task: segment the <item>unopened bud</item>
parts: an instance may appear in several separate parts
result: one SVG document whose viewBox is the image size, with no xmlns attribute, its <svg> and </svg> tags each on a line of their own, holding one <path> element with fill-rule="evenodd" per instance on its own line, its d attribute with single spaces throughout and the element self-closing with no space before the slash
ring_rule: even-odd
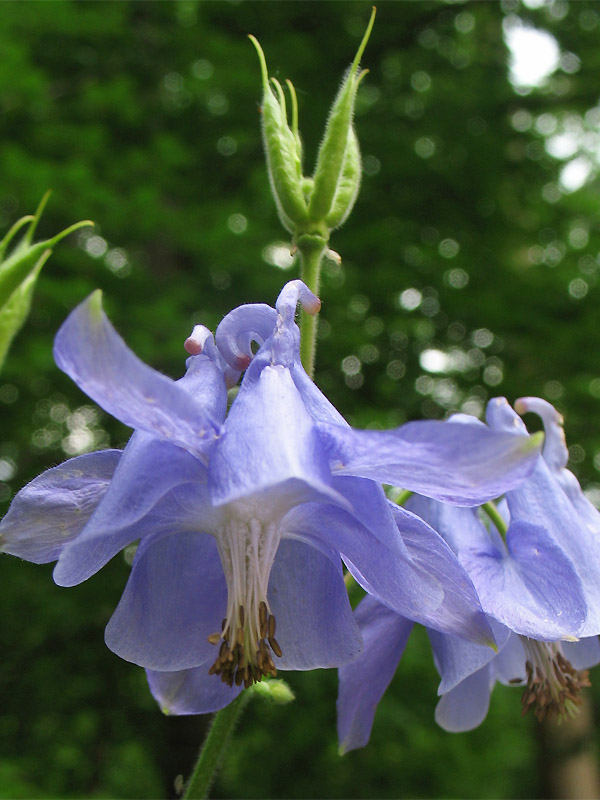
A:
<svg viewBox="0 0 600 800">
<path fill-rule="evenodd" d="M 309 219 L 314 220 L 325 219 L 330 228 L 341 224 L 348 215 L 355 201 L 360 183 L 361 165 L 358 144 L 353 128 L 353 117 L 356 94 L 361 79 L 367 72 L 359 72 L 359 63 L 370 35 L 373 25 L 376 11 L 374 7 L 369 23 L 354 60 L 342 84 L 332 107 L 318 155 L 314 178 L 314 186 L 309 205 Z"/>
<path fill-rule="evenodd" d="M 16 222 L 0 242 L 0 368 L 2 365 L 12 340 L 25 321 L 29 312 L 34 288 L 40 271 L 52 252 L 53 247 L 67 235 L 82 227 L 94 225 L 87 220 L 72 225 L 50 239 L 41 242 L 33 243 L 34 233 L 50 193 L 46 192 L 34 215 L 27 215 Z M 25 233 L 7 256 L 7 251 L 17 233 L 27 225 Z"/>
<path fill-rule="evenodd" d="M 254 693 L 268 699 L 277 704 L 281 705 L 289 703 L 295 699 L 294 693 L 288 685 L 282 680 L 278 679 L 276 680 L 269 680 L 254 684 L 253 689 Z"/>
<path fill-rule="evenodd" d="M 333 229 L 340 226 L 346 219 L 350 213 L 355 202 L 359 190 L 362 172 L 361 160 L 358 142 L 354 129 L 350 126 L 347 144 L 341 171 L 337 184 L 330 211 L 325 219 L 328 228 Z"/>
<path fill-rule="evenodd" d="M 288 122 L 285 95 L 280 83 L 274 77 L 269 80 L 264 53 L 255 37 L 250 36 L 259 56 L 263 84 L 262 127 L 270 183 L 282 224 L 295 235 L 297 244 L 304 236 L 317 237 L 317 247 L 322 250 L 326 244 L 330 230 L 342 224 L 349 215 L 358 194 L 361 176 L 361 161 L 358 142 L 353 126 L 354 106 L 358 87 L 366 72 L 359 69 L 359 63 L 372 30 L 376 11 L 374 7 L 370 20 L 353 62 L 344 79 L 332 107 L 318 155 L 313 178 L 304 177 L 302 171 L 302 146 L 298 130 L 298 115 L 296 94 L 291 82 L 286 80 L 291 100 L 291 128 Z"/>
<path fill-rule="evenodd" d="M 292 128 L 288 125 L 285 97 L 282 87 L 276 79 L 269 80 L 265 57 L 260 45 L 254 36 L 249 36 L 256 49 L 260 62 L 263 87 L 262 114 L 262 127 L 269 179 L 281 221 L 285 228 L 293 233 L 308 219 L 307 204 L 304 193 L 301 158 L 302 151 L 297 124 L 297 103 L 295 93 L 291 82 L 287 81 L 292 103 Z"/>
</svg>

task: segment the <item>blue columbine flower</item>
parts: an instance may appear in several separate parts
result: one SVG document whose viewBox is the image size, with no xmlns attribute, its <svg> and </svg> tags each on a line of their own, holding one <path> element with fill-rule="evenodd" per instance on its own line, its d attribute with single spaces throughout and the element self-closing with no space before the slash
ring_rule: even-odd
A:
<svg viewBox="0 0 600 800">
<path fill-rule="evenodd" d="M 522 696 L 522 714 L 527 713 L 531 708 L 539 720 L 552 717 L 561 718 L 575 714 L 581 701 L 580 694 L 582 687 L 589 686 L 588 669 L 600 662 L 600 643 L 597 636 L 582 639 L 575 642 L 561 641 L 546 642 L 528 638 L 509 632 L 504 644 L 496 656 L 458 681 L 451 682 L 444 673 L 444 664 L 439 655 L 448 652 L 460 663 L 474 665 L 482 648 L 458 638 L 441 634 L 431 634 L 435 662 L 442 676 L 439 692 L 441 696 L 435 711 L 435 719 L 441 727 L 450 732 L 463 732 L 477 727 L 486 717 L 492 692 L 496 682 L 511 686 L 525 687 Z"/>
<path fill-rule="evenodd" d="M 438 693 L 440 698 L 435 711 L 436 722 L 448 732 L 461 732 L 473 729 L 482 723 L 487 714 L 492 691 L 497 681 L 507 685 L 525 687 L 522 698 L 523 714 L 532 708 L 537 717 L 571 714 L 578 708 L 580 688 L 589 685 L 587 670 L 600 662 L 600 645 L 598 637 L 589 637 L 575 642 L 555 641 L 540 641 L 517 635 L 491 618 L 490 623 L 498 645 L 499 651 L 427 628 L 435 664 L 441 677 Z M 358 658 L 339 669 L 338 720 L 338 736 L 342 753 L 368 744 L 377 706 L 395 673 L 414 625 L 412 621 L 394 612 L 367 595 L 356 608 L 355 617 L 364 639 L 364 648 Z"/>
<path fill-rule="evenodd" d="M 435 661 L 442 678 L 438 692 L 442 696 L 435 713 L 437 722 L 448 731 L 463 731 L 477 726 L 484 720 L 495 681 L 524 686 L 523 712 L 532 708 L 538 717 L 567 715 L 576 709 L 580 687 L 588 685 L 586 669 L 600 662 L 600 622 L 598 597 L 600 582 L 600 514 L 585 497 L 575 477 L 565 467 L 568 457 L 560 415 L 544 400 L 524 397 L 515 404 L 520 412 L 534 411 L 540 415 L 545 425 L 545 446 L 529 478 L 507 493 L 497 510 L 505 520 L 504 538 L 492 523 L 486 527 L 475 508 L 461 508 L 414 495 L 406 506 L 436 529 L 450 546 L 474 584 L 497 641 L 498 652 L 446 633 L 428 629 Z M 365 745 L 368 740 L 377 703 L 391 681 L 414 623 L 367 597 L 355 612 L 366 645 L 357 660 L 340 668 L 340 691 L 338 701 L 338 729 L 341 746 L 346 750 Z M 487 418 L 491 428 L 524 437 L 529 436 L 521 420 L 503 398 L 496 398 L 488 405 Z M 475 428 L 483 424 L 472 420 Z"/>
<path fill-rule="evenodd" d="M 349 605 L 342 572 L 342 559 L 360 584 L 395 611 L 441 630 L 486 643 L 493 638 L 472 586 L 447 544 L 421 519 L 405 509 L 391 510 L 379 482 L 400 484 L 437 499 L 473 505 L 518 485 L 536 461 L 538 443 L 508 433 L 441 422 L 410 423 L 394 431 L 353 431 L 303 371 L 299 356 L 299 332 L 293 318 L 298 300 L 308 312 L 316 313 L 321 303 L 299 280 L 283 288 L 275 309 L 263 304 L 242 306 L 225 316 L 214 338 L 200 325 L 185 343 L 190 356 L 185 377 L 175 382 L 142 363 L 127 347 L 102 313 L 98 292 L 72 312 L 55 339 L 56 362 L 96 403 L 135 430 L 123 453 L 112 450 L 78 456 L 36 478 L 17 495 L 0 526 L 0 550 L 40 563 L 57 559 L 55 582 L 68 587 L 87 579 L 128 544 L 139 541 L 128 584 L 106 630 L 106 643 L 118 655 L 147 669 L 151 689 L 165 710 L 175 713 L 200 713 L 226 706 L 241 688 L 282 670 L 337 666 L 353 659 L 361 649 L 361 637 Z M 244 379 L 227 414 L 227 391 L 244 369 Z M 253 341 L 261 346 L 253 356 Z"/>
</svg>

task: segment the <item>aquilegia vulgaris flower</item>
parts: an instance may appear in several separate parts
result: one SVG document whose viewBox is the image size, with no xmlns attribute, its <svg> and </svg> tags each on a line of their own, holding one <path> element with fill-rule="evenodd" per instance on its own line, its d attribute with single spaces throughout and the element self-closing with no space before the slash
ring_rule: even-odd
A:
<svg viewBox="0 0 600 800">
<path fill-rule="evenodd" d="M 441 676 L 436 721 L 448 731 L 464 731 L 478 726 L 487 714 L 491 692 L 496 682 L 524 687 L 522 699 L 523 713 L 532 709 L 539 719 L 569 715 L 576 711 L 581 687 L 588 685 L 587 669 L 600 662 L 600 514 L 585 497 L 574 475 L 565 468 L 568 458 L 561 417 L 550 404 L 538 398 L 523 398 L 514 405 L 520 413 L 537 412 L 545 424 L 545 447 L 528 479 L 507 493 L 487 527 L 475 508 L 462 508 L 414 494 L 405 505 L 431 525 L 445 539 L 472 580 L 496 639 L 498 652 L 450 634 L 428 629 L 436 665 Z M 368 742 L 376 705 L 393 677 L 414 623 L 367 596 L 360 604 L 355 614 L 366 645 L 357 660 L 340 668 L 340 689 L 338 701 L 338 730 L 341 747 L 347 750 L 362 746 Z M 524 423 L 503 398 L 496 398 L 488 404 L 487 419 L 490 428 L 524 438 L 528 436 Z"/>
<path fill-rule="evenodd" d="M 301 281 L 292 281 L 283 288 L 275 309 L 263 304 L 241 306 L 226 316 L 213 336 L 199 325 L 185 344 L 190 355 L 185 376 L 176 382 L 144 365 L 127 347 L 102 312 L 99 292 L 92 295 L 72 313 L 56 336 L 56 363 L 96 402 L 135 431 L 123 452 L 110 450 L 78 456 L 42 474 L 17 495 L 0 526 L 0 549 L 38 563 L 56 560 L 54 580 L 65 587 L 84 581 L 130 543 L 139 542 L 127 586 L 106 630 L 106 643 L 116 654 L 147 669 L 150 687 L 164 710 L 174 713 L 200 713 L 226 706 L 242 688 L 282 670 L 338 666 L 354 659 L 363 644 L 347 598 L 341 560 L 365 589 L 396 612 L 441 631 L 484 643 L 494 640 L 470 580 L 447 544 L 428 524 L 409 511 L 390 506 L 379 482 L 401 485 L 438 500 L 473 506 L 514 487 L 526 476 L 537 459 L 538 442 L 479 426 L 431 422 L 414 422 L 392 431 L 353 431 L 303 371 L 299 356 L 299 332 L 294 320 L 297 302 L 314 314 L 321 304 Z M 227 414 L 227 391 L 246 370 L 241 385 Z"/>
</svg>

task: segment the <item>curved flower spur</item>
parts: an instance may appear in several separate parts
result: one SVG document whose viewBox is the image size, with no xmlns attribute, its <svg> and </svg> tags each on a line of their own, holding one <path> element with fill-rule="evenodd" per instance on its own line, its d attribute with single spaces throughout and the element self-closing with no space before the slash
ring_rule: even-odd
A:
<svg viewBox="0 0 600 800">
<path fill-rule="evenodd" d="M 280 669 L 308 669 L 343 665 L 359 653 L 362 641 L 349 605 L 341 566 L 342 558 L 362 586 L 395 611 L 442 631 L 489 643 L 493 639 L 471 583 L 446 544 L 425 522 L 402 508 L 392 513 L 379 482 L 396 483 L 444 501 L 478 504 L 518 484 L 534 465 L 538 443 L 503 432 L 439 422 L 411 423 L 393 431 L 353 431 L 303 371 L 299 356 L 299 332 L 294 320 L 297 301 L 314 314 L 320 303 L 299 280 L 283 288 L 275 309 L 265 305 L 240 306 L 225 317 L 216 331 L 216 345 L 208 331 L 199 325 L 185 343 L 190 356 L 185 376 L 176 382 L 144 365 L 127 347 L 102 312 L 98 292 L 73 311 L 55 338 L 56 363 L 98 404 L 135 430 L 124 451 L 103 451 L 76 457 L 42 474 L 18 493 L 0 527 L 0 550 L 40 563 L 58 559 L 53 576 L 59 585 L 70 586 L 87 579 L 127 545 L 140 540 L 128 583 L 106 630 L 106 643 L 117 655 L 147 668 L 151 689 L 165 711 L 200 714 L 227 705 L 241 689 Z M 227 415 L 227 388 L 244 368 L 245 376 Z M 253 356 L 252 341 L 261 345 Z"/>
</svg>

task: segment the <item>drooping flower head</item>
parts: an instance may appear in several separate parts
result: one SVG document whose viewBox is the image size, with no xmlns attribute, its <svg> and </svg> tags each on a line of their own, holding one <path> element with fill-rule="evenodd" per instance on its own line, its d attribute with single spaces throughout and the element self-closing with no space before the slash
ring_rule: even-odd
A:
<svg viewBox="0 0 600 800">
<path fill-rule="evenodd" d="M 314 314 L 320 303 L 299 280 L 285 286 L 274 309 L 264 304 L 241 306 L 224 317 L 214 338 L 200 325 L 185 342 L 189 357 L 185 377 L 175 382 L 142 363 L 127 347 L 102 313 L 99 295 L 94 294 L 71 314 L 57 335 L 54 352 L 58 365 L 106 410 L 136 430 L 124 451 L 104 451 L 75 458 L 41 475 L 18 494 L 0 527 L 1 550 L 39 562 L 57 560 L 54 581 L 67 587 L 87 579 L 128 544 L 139 541 L 129 580 L 106 632 L 106 643 L 117 655 L 147 668 L 151 689 L 164 708 L 175 713 L 202 713 L 228 704 L 242 687 L 282 670 L 338 666 L 357 656 L 362 642 L 348 602 L 341 560 L 365 589 L 394 610 L 424 624 L 480 642 L 491 642 L 492 635 L 471 583 L 447 544 L 421 518 L 387 503 L 379 482 L 398 483 L 428 496 L 469 505 L 485 501 L 518 484 L 535 463 L 537 443 L 508 433 L 439 422 L 411 423 L 393 431 L 353 431 L 303 371 L 299 356 L 299 332 L 294 320 L 297 301 Z M 227 414 L 227 391 L 244 369 L 246 374 Z"/>
<path fill-rule="evenodd" d="M 456 555 L 474 585 L 497 642 L 497 652 L 443 631 L 428 629 L 435 661 L 442 678 L 438 692 L 442 696 L 436 710 L 436 721 L 448 731 L 470 730 L 480 724 L 487 714 L 491 692 L 496 682 L 523 687 L 523 711 L 533 710 L 538 718 L 571 716 L 578 708 L 581 689 L 589 684 L 587 669 L 600 661 L 598 601 L 600 540 L 600 515 L 583 494 L 574 476 L 566 470 L 567 453 L 560 415 L 546 402 L 537 398 L 523 398 L 514 405 L 522 413 L 533 410 L 542 417 L 546 432 L 544 448 L 528 478 L 507 493 L 487 526 L 480 511 L 413 495 L 406 506 L 438 531 Z M 341 746 L 346 749 L 363 746 L 368 741 L 376 706 L 392 678 L 413 625 L 412 621 L 367 597 L 355 613 L 366 647 L 356 660 L 340 668 L 340 691 L 338 701 L 338 727 Z M 520 418 L 502 397 L 489 402 L 487 417 L 490 428 L 524 438 L 529 436 Z M 378 653 L 376 661 L 369 654 L 369 642 Z M 472 427 L 483 427 L 477 420 L 471 420 Z"/>
</svg>

